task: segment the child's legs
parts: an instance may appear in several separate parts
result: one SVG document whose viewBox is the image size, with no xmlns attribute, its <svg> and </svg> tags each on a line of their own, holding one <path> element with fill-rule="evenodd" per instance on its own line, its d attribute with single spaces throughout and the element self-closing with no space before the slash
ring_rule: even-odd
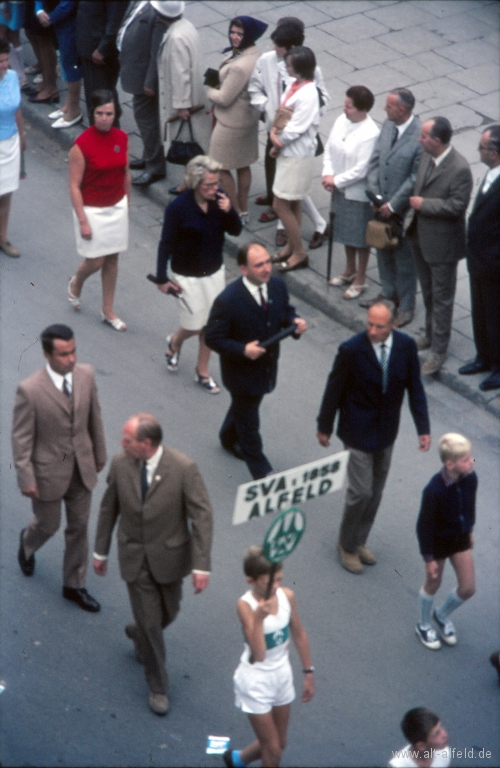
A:
<svg viewBox="0 0 500 768">
<path fill-rule="evenodd" d="M 476 591 L 475 586 L 475 575 L 473 558 L 471 549 L 465 551 L 456 553 L 450 557 L 451 562 L 456 574 L 458 582 L 457 593 L 458 597 L 464 601 L 472 597 Z"/>
<path fill-rule="evenodd" d="M 271 768 L 279 765 L 282 751 L 286 745 L 286 737 L 290 711 L 290 704 L 278 707 L 273 707 L 271 711 L 262 715 L 249 714 L 249 719 L 258 739 L 240 752 L 240 759 L 247 764 L 260 758 L 262 759 L 262 765 Z"/>
<path fill-rule="evenodd" d="M 423 586 L 424 591 L 429 595 L 435 595 L 441 585 L 442 577 L 445 565 L 446 560 L 445 559 L 441 560 L 437 560 L 437 570 L 434 574 L 430 574 L 428 569 L 426 569 L 426 580 Z"/>
</svg>

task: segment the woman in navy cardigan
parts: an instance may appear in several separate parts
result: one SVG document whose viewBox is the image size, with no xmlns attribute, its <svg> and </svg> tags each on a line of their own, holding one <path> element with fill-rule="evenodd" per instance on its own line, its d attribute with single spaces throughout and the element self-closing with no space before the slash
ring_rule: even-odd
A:
<svg viewBox="0 0 500 768">
<path fill-rule="evenodd" d="M 209 393 L 216 394 L 220 389 L 208 372 L 210 349 L 205 345 L 204 330 L 213 301 L 225 287 L 225 272 L 223 262 L 224 232 L 236 236 L 240 234 L 242 227 L 240 217 L 227 196 L 219 187 L 219 176 L 220 164 L 203 155 L 198 155 L 186 165 L 186 181 L 189 188 L 181 194 L 166 208 L 162 232 L 158 250 L 156 282 L 163 293 L 180 292 L 185 302 L 179 302 L 180 325 L 175 333 L 167 336 L 168 347 L 166 353 L 168 371 L 174 372 L 178 370 L 179 357 L 183 341 L 195 335 L 199 336 L 199 351 L 194 380 Z"/>
</svg>

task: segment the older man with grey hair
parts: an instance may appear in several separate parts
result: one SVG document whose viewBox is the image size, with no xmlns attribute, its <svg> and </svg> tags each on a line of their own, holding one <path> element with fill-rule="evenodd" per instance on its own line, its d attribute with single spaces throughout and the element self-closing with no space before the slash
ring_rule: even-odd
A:
<svg viewBox="0 0 500 768">
<path fill-rule="evenodd" d="M 409 197 L 413 190 L 422 149 L 419 142 L 420 122 L 412 113 L 415 102 L 413 94 L 407 88 L 394 88 L 387 97 L 385 108 L 387 119 L 383 125 L 370 161 L 368 173 L 368 188 L 383 200 L 380 206 L 375 208 L 378 215 L 400 227 L 409 206 Z M 392 250 L 387 249 L 377 250 L 377 262 L 381 286 L 380 294 L 375 301 L 385 298 L 394 301 L 398 307 L 395 323 L 396 327 L 402 327 L 412 321 L 414 312 L 416 289 L 416 272 L 411 245 L 407 237 L 403 236 L 398 247 Z M 366 299 L 359 302 L 362 307 L 369 307 L 374 302 Z"/>
</svg>

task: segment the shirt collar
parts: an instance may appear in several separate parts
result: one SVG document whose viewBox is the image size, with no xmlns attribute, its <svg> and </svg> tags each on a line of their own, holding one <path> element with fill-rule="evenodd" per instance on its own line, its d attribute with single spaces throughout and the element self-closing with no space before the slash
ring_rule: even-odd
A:
<svg viewBox="0 0 500 768">
<path fill-rule="evenodd" d="M 243 276 L 242 280 L 244 285 L 258 304 L 261 305 L 261 301 L 260 296 L 259 289 L 261 289 L 265 300 L 267 301 L 268 297 L 268 286 L 266 282 L 258 286 L 252 283 L 248 280 L 246 276 Z"/>
<path fill-rule="evenodd" d="M 447 149 L 438 157 L 436 158 L 432 158 L 434 162 L 435 167 L 437 168 L 443 161 L 448 155 L 451 151 L 452 147 L 450 144 Z"/>
<path fill-rule="evenodd" d="M 443 466 L 440 473 L 444 483 L 446 487 L 447 487 L 457 482 L 457 480 L 455 479 L 450 478 L 446 471 L 446 468 Z"/>
<path fill-rule="evenodd" d="M 492 184 L 493 184 L 500 174 L 500 165 L 491 169 L 486 173 L 482 189 L 483 193 L 487 191 Z"/>
<path fill-rule="evenodd" d="M 379 359 L 381 352 L 381 344 L 384 343 L 386 348 L 387 354 L 390 354 L 392 348 L 393 340 L 393 335 L 392 330 L 387 339 L 383 342 L 378 343 L 374 343 L 370 342 L 371 343 L 377 357 Z"/>
<path fill-rule="evenodd" d="M 157 468 L 163 453 L 163 447 L 164 446 L 160 445 L 157 450 L 150 458 L 146 460 L 146 466 L 149 473 L 153 474 Z"/>
<path fill-rule="evenodd" d="M 53 383 L 56 388 L 61 392 L 63 391 L 63 384 L 65 377 L 70 389 L 72 392 L 73 386 L 73 376 L 72 371 L 64 376 L 56 372 L 51 368 L 49 363 L 47 361 L 46 366 L 47 372 Z"/>
<path fill-rule="evenodd" d="M 410 125 L 414 119 L 414 115 L 412 114 L 405 123 L 402 124 L 397 126 L 396 127 L 398 131 L 398 141 Z"/>
</svg>

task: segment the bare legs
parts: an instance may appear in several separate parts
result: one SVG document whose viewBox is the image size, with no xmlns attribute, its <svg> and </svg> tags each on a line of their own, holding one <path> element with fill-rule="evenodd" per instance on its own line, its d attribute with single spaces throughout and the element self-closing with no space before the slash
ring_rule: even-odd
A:
<svg viewBox="0 0 500 768">
<path fill-rule="evenodd" d="M 229 170 L 220 170 L 220 183 L 222 188 L 226 193 L 230 199 L 232 204 L 239 213 L 246 213 L 248 210 L 248 197 L 251 184 L 251 168 L 249 166 L 237 169 L 237 190 L 233 176 Z"/>
<path fill-rule="evenodd" d="M 361 286 L 365 284 L 366 278 L 366 270 L 369 258 L 370 250 L 369 248 L 356 248 L 354 247 L 345 245 L 346 259 L 346 267 L 343 276 L 347 277 L 356 274 L 352 286 Z M 356 252 L 358 255 L 358 266 L 356 266 Z"/>
<path fill-rule="evenodd" d="M 457 594 L 460 599 L 465 601 L 474 595 L 475 591 L 475 583 L 474 566 L 471 549 L 461 552 L 456 553 L 450 557 L 451 564 L 456 574 L 458 583 Z M 424 591 L 429 595 L 435 595 L 440 587 L 441 582 L 446 560 L 437 560 L 438 569 L 436 577 L 432 579 L 428 573 L 424 587 Z"/>
<path fill-rule="evenodd" d="M 7 233 L 8 221 L 9 217 L 12 194 L 11 192 L 0 196 L 0 246 L 8 242 Z"/>
<path fill-rule="evenodd" d="M 289 201 L 275 196 L 273 200 L 273 209 L 283 223 L 288 238 L 288 242 L 284 249 L 279 255 L 288 260 L 288 266 L 293 266 L 306 258 L 307 254 L 304 248 L 300 232 L 302 216 L 301 200 Z"/>
<path fill-rule="evenodd" d="M 113 309 L 114 298 L 118 271 L 118 253 L 105 256 L 93 259 L 86 259 L 80 263 L 75 276 L 70 285 L 70 289 L 74 296 L 79 297 L 85 280 L 97 271 L 101 270 L 103 301 L 103 313 L 108 320 L 115 320 L 117 317 Z"/>
<path fill-rule="evenodd" d="M 43 80 L 41 87 L 38 91 L 37 100 L 47 99 L 58 94 L 56 69 L 57 63 L 57 54 L 50 38 L 39 35 L 31 35 L 30 41 L 34 48 L 36 55 L 41 67 Z M 32 42 L 36 39 L 36 43 Z"/>
<path fill-rule="evenodd" d="M 211 351 L 209 347 L 206 346 L 205 341 L 204 328 L 196 331 L 188 330 L 180 326 L 172 336 L 170 342 L 171 346 L 175 352 L 180 353 L 183 342 L 193 336 L 199 336 L 199 349 L 197 363 L 197 371 L 200 376 L 204 378 L 209 376 L 208 369 L 208 364 Z"/>
<path fill-rule="evenodd" d="M 250 722 L 257 737 L 255 741 L 240 751 L 240 759 L 247 764 L 261 758 L 263 767 L 272 768 L 280 765 L 281 755 L 286 745 L 287 730 L 290 713 L 290 705 L 285 705 L 272 708 L 271 712 L 261 715 L 249 715 Z"/>
<path fill-rule="evenodd" d="M 66 102 L 62 109 L 66 121 L 69 122 L 77 118 L 81 114 L 80 104 L 81 80 L 67 83 L 67 95 Z"/>
</svg>

